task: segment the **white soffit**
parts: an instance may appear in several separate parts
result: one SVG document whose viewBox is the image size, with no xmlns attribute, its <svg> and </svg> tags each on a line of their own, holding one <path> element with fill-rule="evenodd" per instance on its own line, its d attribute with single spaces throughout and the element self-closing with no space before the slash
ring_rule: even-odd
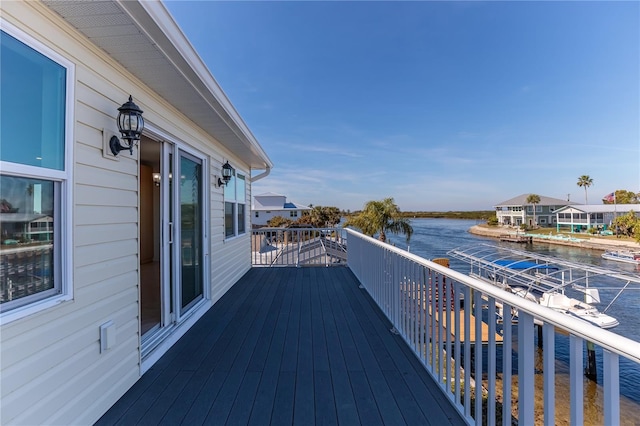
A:
<svg viewBox="0 0 640 426">
<path fill-rule="evenodd" d="M 158 1 L 121 1 L 117 0 L 75 1 L 43 0 L 44 3 L 151 88 L 254 169 L 272 168 L 273 164 L 213 77 L 197 53 L 162 3 Z"/>
</svg>

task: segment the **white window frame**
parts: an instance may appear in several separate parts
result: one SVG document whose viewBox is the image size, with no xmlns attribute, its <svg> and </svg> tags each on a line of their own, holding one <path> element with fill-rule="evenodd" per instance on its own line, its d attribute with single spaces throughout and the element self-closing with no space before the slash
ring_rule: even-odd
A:
<svg viewBox="0 0 640 426">
<path fill-rule="evenodd" d="M 234 196 L 233 200 L 229 200 L 224 197 L 224 193 L 227 189 L 223 190 L 224 222 L 225 227 L 224 234 L 225 240 L 233 239 L 247 234 L 248 211 L 247 210 L 247 184 L 248 180 L 247 178 L 248 174 L 242 171 L 234 170 L 232 178 L 227 185 L 234 185 L 233 190 Z M 230 202 L 233 206 L 233 234 L 226 236 L 226 204 Z M 237 199 L 237 191 L 236 184 L 238 175 L 242 177 L 245 183 L 245 187 L 243 201 L 239 202 Z M 241 233 L 238 232 L 239 227 L 238 216 L 238 205 L 240 204 L 244 205 L 244 231 Z"/>
<path fill-rule="evenodd" d="M 73 196 L 72 192 L 73 178 L 73 146 L 75 83 L 75 64 L 47 46 L 3 19 L 0 19 L 1 30 L 66 69 L 64 157 L 64 170 L 50 169 L 15 163 L 0 161 L 0 167 L 2 174 L 18 177 L 42 179 L 57 182 L 60 189 L 60 196 L 55 198 L 59 206 L 59 212 L 58 227 L 59 233 L 55 238 L 60 241 L 54 245 L 54 257 L 55 267 L 60 268 L 60 273 L 54 277 L 61 280 L 58 294 L 20 306 L 5 312 L 0 313 L 0 326 L 36 313 L 73 299 L 73 247 L 72 243 L 73 211 Z M 61 253 L 55 253 L 56 248 Z"/>
</svg>

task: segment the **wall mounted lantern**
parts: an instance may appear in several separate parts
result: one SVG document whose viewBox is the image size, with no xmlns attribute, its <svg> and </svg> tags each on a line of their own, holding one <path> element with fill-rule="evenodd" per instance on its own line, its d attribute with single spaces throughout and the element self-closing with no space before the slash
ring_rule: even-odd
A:
<svg viewBox="0 0 640 426">
<path fill-rule="evenodd" d="M 161 174 L 159 173 L 152 173 L 152 178 L 155 186 L 158 187 L 160 186 L 161 182 Z"/>
<path fill-rule="evenodd" d="M 222 179 L 218 178 L 218 186 L 227 185 L 231 178 L 234 170 L 232 166 L 227 161 L 222 167 Z"/>
<path fill-rule="evenodd" d="M 117 117 L 117 124 L 125 145 L 122 145 L 116 136 L 112 136 L 109 143 L 111 151 L 115 157 L 120 151 L 128 149 L 132 156 L 133 147 L 139 142 L 144 126 L 144 121 L 142 115 L 143 111 L 134 103 L 130 94 L 129 100 L 118 109 L 119 113 Z"/>
</svg>

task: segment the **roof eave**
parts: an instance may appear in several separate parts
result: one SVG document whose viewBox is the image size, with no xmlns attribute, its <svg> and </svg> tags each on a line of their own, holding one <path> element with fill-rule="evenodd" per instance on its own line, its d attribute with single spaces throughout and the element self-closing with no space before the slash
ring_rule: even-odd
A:
<svg viewBox="0 0 640 426">
<path fill-rule="evenodd" d="M 43 0 L 45 4 L 73 26 L 159 95 L 165 99 L 237 157 L 254 169 L 272 168 L 273 164 L 198 54 L 161 1 L 100 0 L 93 2 L 91 7 L 72 1 Z M 133 25 L 140 33 L 138 49 L 157 52 L 162 61 L 162 65 L 171 68 L 159 76 L 155 67 L 141 65 L 141 59 L 132 54 L 123 54 L 122 45 L 113 45 L 113 34 L 108 34 L 109 27 L 120 28 Z M 109 9 L 109 13 L 117 15 L 117 25 L 100 16 L 100 6 Z M 102 31 L 96 31 L 95 21 L 100 21 Z"/>
<path fill-rule="evenodd" d="M 155 25 L 162 30 L 161 37 L 154 38 L 158 45 L 172 61 L 199 94 L 207 100 L 212 109 L 228 126 L 233 132 L 241 143 L 250 151 L 254 158 L 248 161 L 253 168 L 258 169 L 273 168 L 273 164 L 266 153 L 214 77 L 202 59 L 162 2 L 117 0 L 123 7 L 139 5 L 153 18 Z M 196 123 L 208 131 L 212 136 L 216 137 L 214 129 L 207 129 L 206 123 Z M 164 49 L 165 43 L 176 49 Z"/>
</svg>

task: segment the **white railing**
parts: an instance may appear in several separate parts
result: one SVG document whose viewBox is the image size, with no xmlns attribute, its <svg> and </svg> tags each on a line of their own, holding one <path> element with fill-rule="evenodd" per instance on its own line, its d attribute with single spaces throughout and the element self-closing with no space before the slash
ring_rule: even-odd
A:
<svg viewBox="0 0 640 426">
<path fill-rule="evenodd" d="M 620 361 L 637 366 L 640 362 L 640 343 L 628 339 L 539 305 L 489 284 L 378 241 L 351 230 L 347 230 L 349 245 L 348 265 L 394 326 L 393 330 L 401 335 L 432 376 L 437 380 L 445 394 L 470 424 L 497 424 L 501 416 L 503 425 L 510 425 L 514 416 L 520 425 L 531 425 L 542 422 L 549 425 L 568 421 L 573 425 L 584 424 L 585 384 L 594 383 L 585 379 L 583 366 L 584 346 L 594 344 L 602 348 L 603 357 L 601 410 L 596 414 L 588 413 L 591 424 L 620 425 Z M 556 373 L 556 338 L 557 334 L 569 336 L 569 360 L 567 392 L 556 395 L 556 384 L 561 372 Z M 517 327 L 512 326 L 509 313 L 502 324 L 496 312 L 499 307 L 505 313 L 517 312 Z M 544 342 L 541 362 L 535 334 L 535 324 L 539 327 L 537 339 Z M 487 397 L 483 404 L 473 404 L 472 394 Z M 497 402 L 500 395 L 511 396 L 502 398 L 501 411 Z M 517 365 L 513 368 L 513 353 L 517 353 Z M 517 387 L 511 384 L 517 377 Z"/>
<path fill-rule="evenodd" d="M 252 266 L 346 266 L 347 255 L 346 246 L 346 231 L 342 228 L 261 228 L 252 230 Z"/>
</svg>

